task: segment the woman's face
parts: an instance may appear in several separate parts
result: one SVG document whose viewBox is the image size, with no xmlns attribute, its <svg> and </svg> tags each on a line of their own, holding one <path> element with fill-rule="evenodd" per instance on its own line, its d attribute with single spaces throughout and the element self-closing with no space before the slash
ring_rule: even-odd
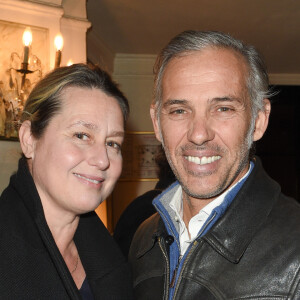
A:
<svg viewBox="0 0 300 300">
<path fill-rule="evenodd" d="M 33 178 L 42 201 L 43 207 L 55 213 L 59 210 L 73 214 L 79 214 L 94 210 L 100 203 L 108 197 L 121 173 L 122 163 L 121 147 L 124 137 L 124 124 L 122 112 L 116 99 L 107 95 L 99 89 L 93 89 L 77 87 L 68 87 L 62 93 L 62 107 L 59 113 L 52 118 L 44 133 L 40 139 L 33 139 L 31 153 L 24 153 L 26 157 L 31 158 L 29 165 Z"/>
</svg>

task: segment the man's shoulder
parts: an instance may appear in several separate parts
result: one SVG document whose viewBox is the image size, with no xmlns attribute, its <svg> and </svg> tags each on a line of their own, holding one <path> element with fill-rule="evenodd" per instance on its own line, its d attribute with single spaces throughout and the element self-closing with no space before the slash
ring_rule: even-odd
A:
<svg viewBox="0 0 300 300">
<path fill-rule="evenodd" d="M 290 228 L 292 227 L 298 230 L 300 230 L 300 203 L 298 202 L 294 199 L 289 197 L 282 194 L 281 194 L 277 201 L 274 205 L 270 214 L 270 218 L 274 220 L 277 220 L 278 223 L 281 223 L 281 226 Z"/>
<path fill-rule="evenodd" d="M 161 217 L 158 213 L 155 213 L 143 222 L 139 227 L 136 233 L 135 234 L 134 239 L 137 238 L 145 237 L 148 238 L 152 236 L 157 234 L 157 233 L 162 231 L 163 229 Z"/>
<path fill-rule="evenodd" d="M 163 231 L 165 231 L 163 223 L 159 214 L 157 213 L 156 213 L 147 219 L 140 225 L 133 238 L 130 249 L 130 253 L 129 255 L 133 256 L 138 257 L 142 255 L 150 249 L 151 249 L 156 241 L 157 237 L 160 236 Z"/>
<path fill-rule="evenodd" d="M 294 199 L 285 196 L 281 194 L 269 213 L 269 215 L 261 225 L 259 230 L 256 232 L 254 240 L 258 241 L 257 247 L 264 249 L 277 249 L 277 255 L 274 254 L 274 258 L 279 259 L 280 257 L 284 260 L 287 256 L 296 263 L 300 264 L 299 252 L 300 250 L 300 204 Z M 272 261 L 271 256 L 268 260 Z"/>
</svg>

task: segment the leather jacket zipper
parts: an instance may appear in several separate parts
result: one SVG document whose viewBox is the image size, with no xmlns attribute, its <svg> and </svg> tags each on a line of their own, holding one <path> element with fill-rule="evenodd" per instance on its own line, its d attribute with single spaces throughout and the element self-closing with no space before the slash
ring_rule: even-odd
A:
<svg viewBox="0 0 300 300">
<path fill-rule="evenodd" d="M 169 280 L 169 274 L 170 270 L 169 261 L 166 249 L 164 243 L 162 242 L 163 238 L 161 237 L 159 237 L 158 240 L 159 247 L 160 247 L 166 262 L 167 267 L 166 278 L 167 276 L 165 283 L 165 299 L 167 300 L 169 297 L 169 290 L 168 286 Z"/>
<path fill-rule="evenodd" d="M 198 242 L 196 239 L 204 232 L 208 225 L 212 222 L 215 217 L 217 213 L 215 211 L 214 214 L 204 227 L 201 230 L 198 234 L 192 245 L 191 249 L 189 251 L 187 256 L 184 261 L 183 265 L 181 269 L 180 274 L 178 278 L 180 278 L 182 274 L 184 269 L 188 262 L 191 255 L 195 249 L 198 243 Z M 178 283 L 175 288 L 174 294 L 172 299 L 175 299 L 179 286 Z M 175 270 L 176 270 L 176 274 L 179 266 L 179 263 L 178 263 Z M 172 281 L 174 280 L 174 283 L 172 284 L 175 284 L 176 277 L 175 275 L 175 279 L 173 276 Z"/>
<path fill-rule="evenodd" d="M 175 283 L 177 273 L 179 266 L 182 256 L 180 255 L 175 269 L 174 269 L 172 277 L 170 284 L 170 288 L 173 288 Z"/>
</svg>

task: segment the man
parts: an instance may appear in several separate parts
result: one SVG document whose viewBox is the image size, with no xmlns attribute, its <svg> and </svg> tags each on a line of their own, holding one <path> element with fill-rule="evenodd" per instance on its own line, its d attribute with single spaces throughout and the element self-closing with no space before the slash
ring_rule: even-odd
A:
<svg viewBox="0 0 300 300">
<path fill-rule="evenodd" d="M 150 111 L 157 139 L 161 141 L 171 167 L 178 181 L 155 199 L 153 203 L 158 212 L 143 223 L 137 232 L 131 246 L 129 258 L 133 268 L 136 299 L 189 299 L 300 299 L 300 207 L 297 202 L 281 194 L 279 185 L 266 174 L 259 159 L 251 154 L 251 145 L 263 136 L 268 124 L 270 109 L 267 74 L 262 60 L 256 50 L 225 34 L 214 32 L 187 31 L 172 39 L 159 55 L 156 66 L 155 99 Z"/>
</svg>

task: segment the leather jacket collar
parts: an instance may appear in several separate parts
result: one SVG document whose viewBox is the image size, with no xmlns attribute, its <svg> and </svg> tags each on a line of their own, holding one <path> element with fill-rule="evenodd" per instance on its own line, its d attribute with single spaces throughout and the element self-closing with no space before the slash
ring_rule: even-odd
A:
<svg viewBox="0 0 300 300">
<path fill-rule="evenodd" d="M 209 232 L 198 239 L 204 239 L 219 253 L 230 262 L 234 263 L 238 263 L 257 231 L 265 221 L 274 204 L 274 199 L 276 199 L 280 193 L 280 186 L 268 176 L 262 168 L 260 159 L 255 156 L 255 166 L 244 185 L 238 193 L 232 203 L 228 208 L 226 212 L 214 225 Z M 141 257 L 152 248 L 159 238 L 165 238 L 168 234 L 162 221 L 157 213 L 150 218 L 146 222 L 151 225 L 146 227 L 151 233 L 152 239 L 146 239 L 141 243 L 136 257 Z M 253 190 L 253 194 L 245 193 L 245 190 L 249 191 L 248 186 L 254 186 L 258 188 Z M 251 228 L 247 225 L 254 224 Z M 265 201 L 258 201 L 265 198 Z"/>
</svg>

